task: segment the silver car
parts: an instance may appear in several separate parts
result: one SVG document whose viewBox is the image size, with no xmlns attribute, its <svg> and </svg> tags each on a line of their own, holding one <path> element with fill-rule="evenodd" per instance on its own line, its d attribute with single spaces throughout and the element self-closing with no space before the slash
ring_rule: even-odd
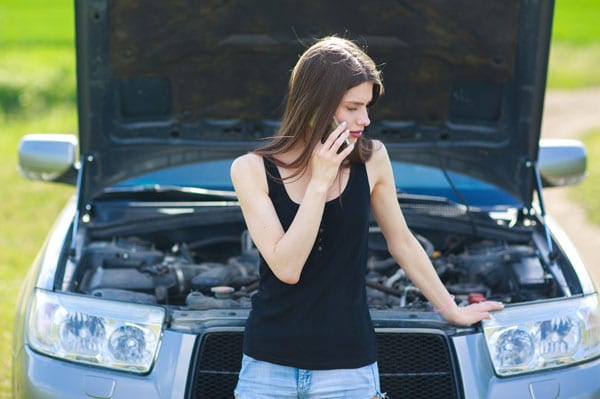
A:
<svg viewBox="0 0 600 399">
<path fill-rule="evenodd" d="M 409 226 L 428 253 L 442 281 L 460 305 L 486 299 L 502 301 L 506 306 L 491 319 L 467 328 L 450 325 L 441 318 L 392 259 L 375 222 L 370 229 L 368 272 L 365 276 L 371 313 L 376 330 L 382 389 L 392 398 L 600 398 L 600 309 L 598 293 L 578 255 L 560 228 L 545 215 L 542 188 L 577 183 L 585 176 L 586 153 L 581 143 L 568 141 L 539 142 L 552 16 L 553 2 L 524 0 L 454 1 L 412 0 L 294 2 L 256 1 L 76 1 L 76 26 L 79 134 L 25 135 L 19 147 L 19 168 L 26 178 L 76 185 L 76 194 L 61 213 L 28 274 L 16 312 L 13 346 L 13 398 L 155 398 L 190 399 L 231 397 L 240 365 L 244 324 L 260 280 L 257 251 L 247 232 L 229 177 L 230 161 L 276 133 L 289 74 L 300 52 L 317 37 L 334 34 L 356 39 L 382 68 L 386 93 L 371 113 L 372 123 L 364 134 L 385 141 L 394 168 L 398 198 Z"/>
</svg>

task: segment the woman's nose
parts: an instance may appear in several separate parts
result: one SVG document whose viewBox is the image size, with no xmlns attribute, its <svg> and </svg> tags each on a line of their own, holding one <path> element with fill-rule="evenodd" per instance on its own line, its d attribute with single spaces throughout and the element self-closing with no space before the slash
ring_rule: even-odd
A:
<svg viewBox="0 0 600 399">
<path fill-rule="evenodd" d="M 365 109 L 364 109 L 359 117 L 358 121 L 359 125 L 363 126 L 367 126 L 370 124 L 370 120 L 368 115 L 368 111 Z"/>
</svg>

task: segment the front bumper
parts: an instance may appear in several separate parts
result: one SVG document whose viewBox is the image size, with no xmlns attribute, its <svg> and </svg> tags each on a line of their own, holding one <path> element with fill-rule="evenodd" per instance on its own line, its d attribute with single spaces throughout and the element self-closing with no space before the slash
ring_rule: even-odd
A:
<svg viewBox="0 0 600 399">
<path fill-rule="evenodd" d="M 161 348 L 154 367 L 148 375 L 137 375 L 63 361 L 36 353 L 27 346 L 22 347 L 13 362 L 13 399 L 56 399 L 85 398 L 108 399 L 118 398 L 169 399 L 185 399 L 186 385 L 189 374 L 190 358 L 193 352 L 196 335 L 164 331 Z"/>
<path fill-rule="evenodd" d="M 43 399 L 95 398 L 99 399 L 142 398 L 182 399 L 188 398 L 190 369 L 194 363 L 194 351 L 198 349 L 197 335 L 170 331 L 165 331 L 159 355 L 154 367 L 148 375 L 141 376 L 62 361 L 38 354 L 26 346 L 21 349 L 15 359 L 13 381 L 14 398 Z M 600 398 L 600 359 L 572 366 L 512 377 L 500 378 L 495 375 L 489 359 L 483 333 L 451 337 L 459 381 L 465 399 L 500 398 L 538 399 L 543 398 Z"/>
</svg>

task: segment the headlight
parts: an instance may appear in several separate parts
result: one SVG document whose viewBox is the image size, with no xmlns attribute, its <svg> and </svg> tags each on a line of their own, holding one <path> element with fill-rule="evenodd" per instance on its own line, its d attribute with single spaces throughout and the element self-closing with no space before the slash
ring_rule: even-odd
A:
<svg viewBox="0 0 600 399">
<path fill-rule="evenodd" d="M 166 311 L 160 307 L 126 303 L 73 295 L 55 293 L 37 290 L 32 305 L 28 327 L 28 335 L 29 343 L 34 350 L 55 357 L 72 361 L 138 373 L 145 373 L 150 370 L 157 355 Z"/>
<path fill-rule="evenodd" d="M 497 374 L 505 376 L 541 370 L 584 361 L 600 356 L 600 310 L 598 297 L 594 295 L 589 297 L 510 307 L 494 313 L 492 319 L 483 321 L 484 332 L 490 356 Z"/>
</svg>

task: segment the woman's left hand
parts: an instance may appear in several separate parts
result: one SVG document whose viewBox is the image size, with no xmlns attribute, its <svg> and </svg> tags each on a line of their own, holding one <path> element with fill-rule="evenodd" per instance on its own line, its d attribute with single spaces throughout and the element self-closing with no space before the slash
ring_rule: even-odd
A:
<svg viewBox="0 0 600 399">
<path fill-rule="evenodd" d="M 485 302 L 476 303 L 463 307 L 453 306 L 442 313 L 442 316 L 449 322 L 456 325 L 465 326 L 469 326 L 478 322 L 484 319 L 491 319 L 491 315 L 490 312 L 503 309 L 505 307 L 502 303 L 494 301 L 483 301 Z"/>
</svg>

